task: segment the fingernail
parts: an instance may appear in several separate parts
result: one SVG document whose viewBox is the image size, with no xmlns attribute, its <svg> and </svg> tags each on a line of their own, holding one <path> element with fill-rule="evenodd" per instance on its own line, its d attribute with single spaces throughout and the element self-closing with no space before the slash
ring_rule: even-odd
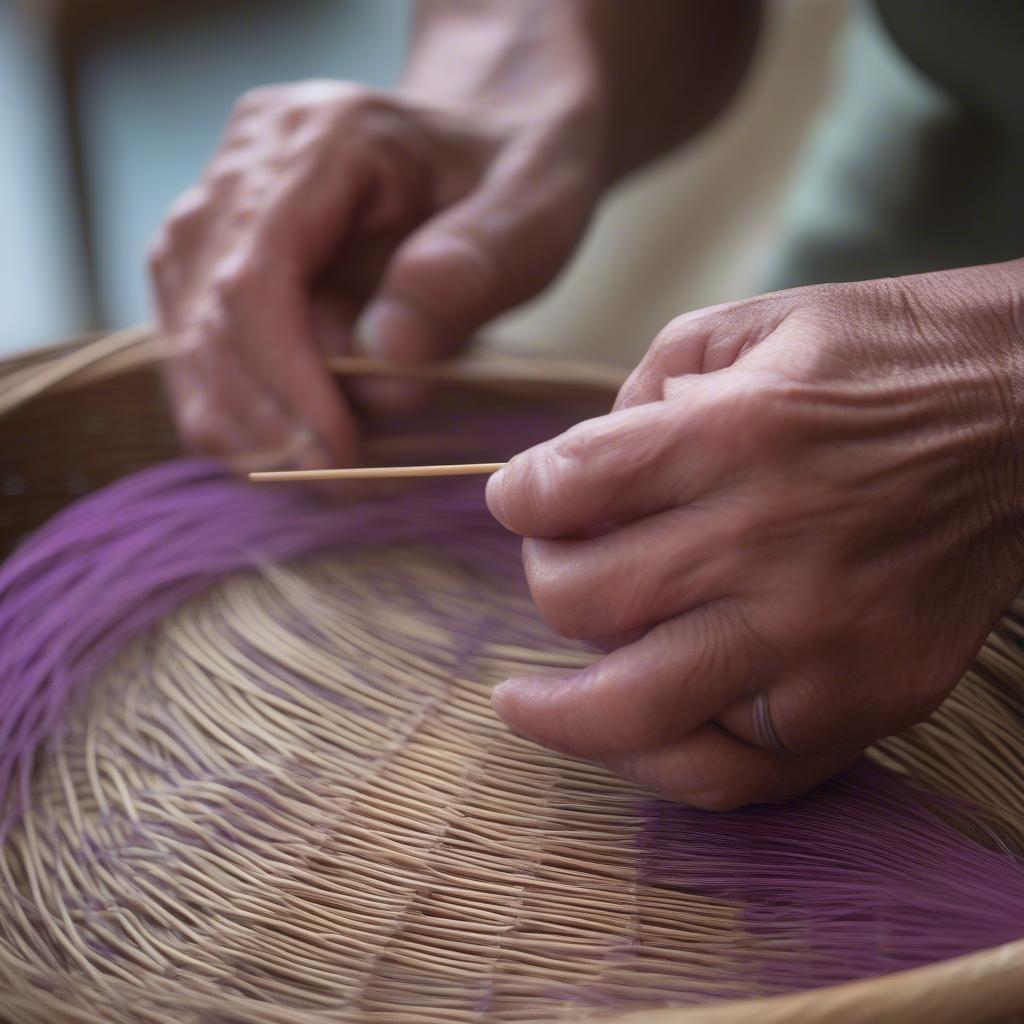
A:
<svg viewBox="0 0 1024 1024">
<path fill-rule="evenodd" d="M 332 467 L 335 463 L 328 446 L 322 440 L 315 440 L 302 451 L 296 461 L 297 468 L 304 470 L 320 470 Z"/>
<path fill-rule="evenodd" d="M 378 358 L 413 361 L 423 358 L 430 353 L 430 345 L 422 315 L 406 304 L 389 298 L 382 298 L 371 303 L 356 323 L 354 334 L 356 346 L 366 354 Z"/>
<path fill-rule="evenodd" d="M 524 739 L 533 740 L 533 738 L 519 728 L 506 717 L 505 710 L 503 706 L 508 700 L 513 699 L 518 686 L 516 679 L 508 679 L 495 686 L 491 694 L 491 703 L 494 711 L 512 733 Z"/>
<path fill-rule="evenodd" d="M 383 358 L 387 356 L 387 347 L 385 330 L 386 326 L 386 316 L 379 305 L 370 305 L 356 323 L 354 330 L 354 339 L 357 348 L 367 355 Z"/>
<path fill-rule="evenodd" d="M 492 515 L 498 522 L 507 527 L 503 514 L 503 498 L 505 482 L 507 478 L 507 464 L 489 476 L 485 488 L 485 501 Z"/>
</svg>

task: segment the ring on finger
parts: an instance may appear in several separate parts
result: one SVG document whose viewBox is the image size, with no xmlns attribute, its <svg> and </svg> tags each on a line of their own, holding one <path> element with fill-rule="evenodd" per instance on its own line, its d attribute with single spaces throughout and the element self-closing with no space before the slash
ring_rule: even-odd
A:
<svg viewBox="0 0 1024 1024">
<path fill-rule="evenodd" d="M 774 724 L 771 711 L 768 691 L 760 691 L 755 698 L 752 707 L 753 726 L 760 745 L 778 754 L 784 754 L 788 752 L 786 747 L 779 737 Z"/>
</svg>

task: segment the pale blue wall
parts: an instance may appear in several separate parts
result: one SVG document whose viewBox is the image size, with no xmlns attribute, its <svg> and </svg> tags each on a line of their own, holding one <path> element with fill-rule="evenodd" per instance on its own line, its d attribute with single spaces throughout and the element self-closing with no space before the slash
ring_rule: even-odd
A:
<svg viewBox="0 0 1024 1024">
<path fill-rule="evenodd" d="M 199 11 L 189 4 L 179 18 L 109 33 L 90 52 L 83 75 L 84 126 L 100 261 L 101 299 L 110 325 L 129 323 L 148 316 L 143 267 L 145 247 L 172 199 L 193 181 L 214 148 L 235 97 L 253 85 L 311 77 L 339 77 L 385 85 L 394 80 L 402 61 L 409 0 L 279 0 Z M 8 350 L 74 331 L 82 322 L 69 232 L 64 160 L 55 130 L 46 55 L 18 4 L 0 0 L 0 350 Z"/>
<path fill-rule="evenodd" d="M 45 39 L 25 6 L 0 0 L 0 354 L 41 342 L 76 329 L 82 316 L 73 238 L 69 234 L 69 214 L 66 158 L 56 116 L 56 96 Z"/>
</svg>

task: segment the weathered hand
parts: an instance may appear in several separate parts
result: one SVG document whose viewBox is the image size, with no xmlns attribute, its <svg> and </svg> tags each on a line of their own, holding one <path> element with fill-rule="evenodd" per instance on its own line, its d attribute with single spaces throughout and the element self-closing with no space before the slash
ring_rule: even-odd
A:
<svg viewBox="0 0 1024 1024">
<path fill-rule="evenodd" d="M 516 117 L 429 108 L 401 96 L 325 80 L 256 90 L 243 97 L 231 118 L 224 142 L 202 178 L 174 207 L 152 248 L 151 268 L 159 326 L 169 348 L 168 385 L 179 426 L 191 445 L 231 458 L 239 468 L 285 464 L 313 468 L 352 460 L 356 433 L 351 414 L 322 364 L 323 350 L 348 351 L 354 322 L 362 345 L 373 354 L 414 362 L 449 355 L 483 322 L 541 289 L 562 266 L 587 221 L 597 188 L 587 177 L 587 140 L 535 105 Z M 402 399 L 399 382 L 378 381 L 357 396 L 372 405 Z"/>
<path fill-rule="evenodd" d="M 711 809 L 786 798 L 836 771 L 872 741 L 923 719 L 944 699 L 1021 583 L 1024 566 L 1021 508 L 1024 265 L 1020 262 L 917 277 L 800 289 L 700 311 L 670 322 L 623 389 L 614 411 L 520 455 L 490 481 L 487 500 L 496 518 L 525 537 L 523 561 L 540 612 L 564 635 L 601 641 L 608 652 L 587 669 L 557 678 L 515 678 L 496 688 L 494 706 L 511 728 L 546 745 L 600 762 L 673 798 Z"/>
</svg>

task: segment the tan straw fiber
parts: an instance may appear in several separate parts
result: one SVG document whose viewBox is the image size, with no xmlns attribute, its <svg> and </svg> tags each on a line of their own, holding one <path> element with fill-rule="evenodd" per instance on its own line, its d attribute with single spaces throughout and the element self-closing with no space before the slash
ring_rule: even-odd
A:
<svg viewBox="0 0 1024 1024">
<path fill-rule="evenodd" d="M 423 546 L 393 546 L 234 574 L 127 645 L 95 682 L 66 732 L 39 761 L 26 817 L 0 851 L 0 1020 L 6 1024 L 284 1024 L 615 1021 L 619 1024 L 865 1024 L 884 1021 L 947 1024 L 1005 1020 L 1024 1008 L 1024 942 L 849 985 L 779 996 L 735 970 L 738 949 L 782 957 L 794 954 L 744 930 L 738 905 L 641 881 L 635 859 L 639 790 L 598 768 L 549 753 L 508 733 L 489 711 L 490 688 L 509 674 L 580 666 L 590 656 L 541 632 L 525 595 Z M 153 366 L 147 333 L 139 330 L 19 360 L 0 381 L 0 479 L 20 479 L 19 501 L 3 507 L 0 541 L 7 545 L 79 493 L 176 451 Z M 930 721 L 880 745 L 872 755 L 933 791 L 978 801 L 1005 843 L 1024 846 L 1024 609 L 1018 606 L 993 634 L 954 694 Z M 519 630 L 519 642 L 483 643 L 468 660 L 447 658 L 452 624 L 483 606 Z M 435 620 L 397 593 L 421 595 L 446 613 Z M 598 986 L 610 1005 L 586 1008 L 573 996 Z M 695 1006 L 702 993 L 733 998 Z"/>
</svg>

